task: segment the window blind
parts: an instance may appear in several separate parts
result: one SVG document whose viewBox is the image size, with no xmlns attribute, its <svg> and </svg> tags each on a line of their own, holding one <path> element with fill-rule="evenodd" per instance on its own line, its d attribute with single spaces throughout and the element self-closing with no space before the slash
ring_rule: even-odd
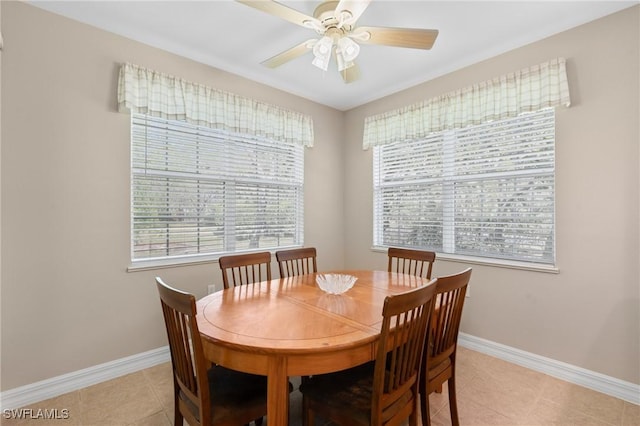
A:
<svg viewBox="0 0 640 426">
<path fill-rule="evenodd" d="M 380 246 L 393 246 L 429 249 L 437 252 L 548 264 L 555 263 L 554 195 L 555 167 L 555 111 L 550 108 L 536 112 L 523 114 L 517 117 L 432 134 L 420 140 L 398 142 L 374 147 L 374 244 Z"/>
<path fill-rule="evenodd" d="M 267 249 L 303 244 L 303 187 L 304 159 L 303 146 L 254 136 L 243 135 L 178 121 L 132 113 L 132 260 L 166 259 L 187 256 L 212 255 L 256 249 Z"/>
</svg>

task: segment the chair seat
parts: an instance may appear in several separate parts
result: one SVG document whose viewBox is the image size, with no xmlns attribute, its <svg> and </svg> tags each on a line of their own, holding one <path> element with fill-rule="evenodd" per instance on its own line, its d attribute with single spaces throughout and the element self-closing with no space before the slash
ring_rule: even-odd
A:
<svg viewBox="0 0 640 426">
<path fill-rule="evenodd" d="M 220 366 L 215 366 L 208 370 L 208 377 L 210 385 L 210 394 L 212 398 L 218 402 L 222 402 L 228 399 L 236 399 L 239 397 L 264 396 L 266 399 L 267 385 L 267 376 L 257 375 L 237 371 Z"/>
<path fill-rule="evenodd" d="M 300 389 L 306 397 L 322 400 L 325 406 L 338 412 L 345 413 L 352 419 L 355 425 L 371 425 L 371 407 L 375 362 L 370 362 L 360 366 L 338 372 L 314 376 L 305 381 Z M 408 391 L 395 403 L 383 413 L 383 420 L 387 421 L 399 408 L 405 406 L 412 398 L 411 391 Z"/>
<path fill-rule="evenodd" d="M 208 372 L 209 387 L 210 397 L 212 401 L 212 424 L 224 423 L 228 419 L 232 419 L 237 416 L 238 410 L 251 411 L 265 405 L 267 400 L 267 377 L 263 376 L 244 373 L 218 366 L 214 366 Z M 180 397 L 199 422 L 198 409 L 181 391 Z"/>
</svg>

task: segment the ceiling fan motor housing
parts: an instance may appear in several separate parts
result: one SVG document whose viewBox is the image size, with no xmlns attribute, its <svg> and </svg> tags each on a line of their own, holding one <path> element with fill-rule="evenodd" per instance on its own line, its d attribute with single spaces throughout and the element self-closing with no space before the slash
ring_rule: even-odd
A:
<svg viewBox="0 0 640 426">
<path fill-rule="evenodd" d="M 313 16 L 319 21 L 320 21 L 324 28 L 324 32 L 317 32 L 332 37 L 341 36 L 349 32 L 352 28 L 351 24 L 346 23 L 340 24 L 341 22 L 340 17 L 335 15 L 335 11 L 339 1 L 327 1 L 320 4 L 315 10 Z M 329 30 L 338 30 L 336 31 L 331 31 L 330 35 Z"/>
</svg>

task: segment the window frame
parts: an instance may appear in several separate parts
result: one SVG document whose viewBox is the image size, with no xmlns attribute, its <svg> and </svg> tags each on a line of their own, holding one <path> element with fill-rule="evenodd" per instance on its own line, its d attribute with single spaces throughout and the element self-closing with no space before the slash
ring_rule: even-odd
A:
<svg viewBox="0 0 640 426">
<path fill-rule="evenodd" d="M 237 134 L 224 130 L 190 124 L 181 120 L 170 120 L 132 112 L 130 124 L 131 135 L 130 146 L 130 205 L 129 264 L 128 271 L 147 270 L 191 264 L 209 263 L 224 255 L 266 251 L 274 252 L 278 250 L 304 246 L 304 145 L 287 142 L 282 142 L 250 135 Z M 239 143 L 238 152 L 257 146 L 267 146 L 266 150 L 276 151 L 285 148 L 289 154 L 285 160 L 293 175 L 280 180 L 276 179 L 270 182 L 256 171 L 254 176 L 242 175 L 231 167 L 233 177 L 222 177 L 223 171 L 216 175 L 210 175 L 203 179 L 201 174 L 193 173 L 187 180 L 198 183 L 200 180 L 225 181 L 225 186 L 232 187 L 250 182 L 259 191 L 263 188 L 280 193 L 279 187 L 287 188 L 295 194 L 292 205 L 291 213 L 288 217 L 291 221 L 294 231 L 292 243 L 266 247 L 242 248 L 235 247 L 235 241 L 229 245 L 227 239 L 233 237 L 227 230 L 234 225 L 229 223 L 229 203 L 224 203 L 222 217 L 223 235 L 223 250 L 200 253 L 167 255 L 142 258 L 136 258 L 134 253 L 136 233 L 135 226 L 136 215 L 134 198 L 137 190 L 137 176 L 145 176 L 145 172 L 150 170 L 148 165 L 141 168 L 135 157 L 134 124 L 136 120 L 141 121 L 150 120 L 167 122 L 168 127 L 176 123 L 197 133 L 203 130 L 219 140 L 224 140 L 222 149 L 225 153 L 225 159 L 229 158 L 228 149 L 234 149 L 233 143 Z M 156 170 L 148 176 L 162 177 L 163 173 L 168 183 L 174 173 L 170 170 L 160 171 Z M 233 193 L 224 188 L 224 200 Z M 169 252 L 171 243 L 164 248 Z M 142 142 L 146 148 L 147 142 Z M 233 159 L 238 159 L 238 153 Z M 195 140 L 201 136 L 194 136 Z M 234 220 L 238 217 L 232 215 Z"/>
<path fill-rule="evenodd" d="M 536 114 L 544 115 L 551 111 L 550 118 L 553 135 L 552 153 L 553 157 L 552 174 L 552 202 L 551 213 L 552 219 L 551 253 L 552 261 L 543 263 L 530 260 L 505 258 L 462 253 L 456 252 L 455 245 L 451 238 L 456 224 L 454 210 L 443 208 L 442 231 L 441 241 L 442 249 L 433 247 L 417 247 L 413 245 L 399 243 L 395 244 L 390 240 L 385 240 L 382 228 L 386 217 L 382 212 L 385 204 L 381 199 L 385 187 L 381 182 L 381 167 L 379 156 L 384 146 L 374 146 L 373 159 L 373 236 L 373 243 L 371 249 L 375 251 L 386 251 L 389 246 L 430 250 L 437 251 L 438 259 L 449 261 L 502 267 L 516 269 L 555 273 L 559 272 L 557 265 L 557 223 L 555 219 L 556 211 L 556 185 L 557 175 L 555 166 L 556 146 L 555 130 L 556 126 L 556 111 L 552 108 L 545 108 L 538 111 L 522 114 L 515 118 L 507 119 L 503 121 L 516 120 L 525 115 L 532 116 Z M 456 132 L 462 132 L 474 127 L 481 128 L 483 125 L 501 123 L 502 119 L 474 126 L 469 126 L 465 128 L 432 133 L 422 140 L 426 141 L 432 138 L 443 145 L 441 163 L 451 161 L 451 157 L 446 157 L 444 153 L 446 144 L 456 143 Z M 455 178 L 452 182 L 447 175 L 447 168 L 442 166 L 443 172 L 439 179 L 432 179 L 428 176 L 426 180 L 439 181 L 443 187 L 448 184 L 464 182 L 464 179 Z M 448 192 L 442 189 L 443 196 L 438 200 L 444 205 L 454 203 L 443 194 L 455 195 L 453 191 Z M 497 174 L 514 180 L 519 175 L 515 169 L 507 172 Z M 445 220 L 446 215 L 451 216 L 449 221 Z M 398 146 L 403 142 L 397 142 L 393 144 Z M 412 141 L 417 143 L 421 141 Z"/>
</svg>

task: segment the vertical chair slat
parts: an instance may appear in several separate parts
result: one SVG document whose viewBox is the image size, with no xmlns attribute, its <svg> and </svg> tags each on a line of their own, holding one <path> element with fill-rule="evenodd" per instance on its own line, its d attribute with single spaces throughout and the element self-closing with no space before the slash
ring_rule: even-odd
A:
<svg viewBox="0 0 640 426">
<path fill-rule="evenodd" d="M 271 280 L 271 256 L 270 252 L 248 253 L 247 254 L 224 256 L 220 257 L 218 261 L 222 272 L 223 282 L 224 289 L 232 287 Z"/>
<path fill-rule="evenodd" d="M 312 247 L 278 251 L 275 254 L 279 267 L 280 277 L 288 277 L 313 273 L 317 272 L 316 249 Z"/>
<path fill-rule="evenodd" d="M 429 279 L 431 279 L 432 267 L 436 257 L 435 252 L 391 247 L 388 250 L 388 272 L 392 272 L 408 274 L 418 276 Z"/>
</svg>

